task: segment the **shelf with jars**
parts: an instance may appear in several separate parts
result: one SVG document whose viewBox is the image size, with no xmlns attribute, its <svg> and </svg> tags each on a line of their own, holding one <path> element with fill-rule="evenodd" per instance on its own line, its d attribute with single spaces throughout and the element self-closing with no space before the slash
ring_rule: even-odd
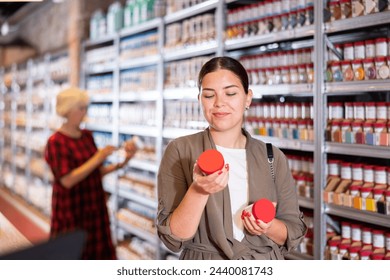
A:
<svg viewBox="0 0 390 280">
<path fill-rule="evenodd" d="M 32 59 L 18 65 L 14 64 L 3 77 L 4 117 L 4 154 L 2 158 L 1 177 L 5 179 L 2 183 L 8 188 L 46 215 L 50 216 L 51 206 L 51 189 L 52 175 L 44 160 L 43 154 L 46 142 L 52 131 L 58 127 L 60 121 L 56 115 L 52 106 L 56 91 L 67 84 L 68 64 L 68 57 L 65 52 L 53 54 L 48 54 L 40 58 Z"/>
<path fill-rule="evenodd" d="M 384 238 L 389 229 L 388 218 L 389 213 L 386 193 L 390 182 L 387 175 L 389 163 L 388 158 L 389 134 L 387 125 L 389 118 L 388 112 L 389 102 L 388 88 L 389 82 L 388 49 L 388 20 L 389 6 L 382 1 L 331 1 L 324 5 L 324 26 L 323 43 L 327 46 L 324 51 L 325 67 L 323 92 L 325 113 L 324 126 L 323 160 L 327 165 L 321 196 L 325 207 L 326 220 L 334 220 L 338 226 L 332 234 L 323 237 L 326 243 L 323 256 L 328 259 L 377 259 L 378 250 L 382 252 L 384 258 L 389 249 L 382 245 L 375 244 L 374 249 L 372 238 L 362 244 L 362 227 L 366 227 L 371 231 L 381 230 L 376 238 Z M 358 234 L 350 236 L 351 226 Z"/>
</svg>

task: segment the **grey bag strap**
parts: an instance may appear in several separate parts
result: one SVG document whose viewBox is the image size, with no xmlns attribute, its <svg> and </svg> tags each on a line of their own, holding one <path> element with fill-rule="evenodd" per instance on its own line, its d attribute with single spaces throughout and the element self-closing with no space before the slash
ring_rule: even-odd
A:
<svg viewBox="0 0 390 280">
<path fill-rule="evenodd" d="M 274 160 L 272 145 L 271 143 L 266 143 L 267 151 L 268 162 L 270 167 L 271 174 L 274 182 L 275 182 L 275 176 L 273 164 Z"/>
</svg>

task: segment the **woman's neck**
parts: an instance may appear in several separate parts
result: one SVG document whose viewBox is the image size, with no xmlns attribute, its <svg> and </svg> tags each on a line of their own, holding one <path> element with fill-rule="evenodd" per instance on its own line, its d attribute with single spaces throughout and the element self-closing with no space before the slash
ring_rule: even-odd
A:
<svg viewBox="0 0 390 280">
<path fill-rule="evenodd" d="M 80 127 L 75 125 L 73 125 L 69 123 L 65 123 L 60 127 L 59 131 L 64 134 L 73 138 L 77 138 L 81 137 L 82 133 Z"/>
<path fill-rule="evenodd" d="M 213 138 L 214 143 L 219 146 L 221 146 L 227 148 L 240 149 L 244 149 L 246 145 L 246 137 L 242 132 L 241 130 L 236 132 L 223 132 L 210 129 L 210 132 Z"/>
</svg>

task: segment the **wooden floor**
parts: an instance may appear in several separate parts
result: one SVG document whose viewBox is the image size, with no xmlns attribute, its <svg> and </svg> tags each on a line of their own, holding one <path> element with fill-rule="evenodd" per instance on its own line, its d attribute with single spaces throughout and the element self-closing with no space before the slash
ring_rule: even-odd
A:
<svg viewBox="0 0 390 280">
<path fill-rule="evenodd" d="M 10 191 L 6 188 L 0 186 L 0 212 L 27 240 L 33 244 L 36 244 L 45 241 L 49 238 L 50 224 L 49 218 L 44 215 L 31 205 L 27 204 L 25 200 Z"/>
</svg>

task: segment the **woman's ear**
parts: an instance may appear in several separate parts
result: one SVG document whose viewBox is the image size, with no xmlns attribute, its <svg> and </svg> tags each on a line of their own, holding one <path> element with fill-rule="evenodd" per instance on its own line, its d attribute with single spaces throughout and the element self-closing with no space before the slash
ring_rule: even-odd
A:
<svg viewBox="0 0 390 280">
<path fill-rule="evenodd" d="M 251 89 L 249 89 L 247 94 L 246 101 L 246 107 L 250 107 L 252 101 L 253 95 L 253 93 Z"/>
</svg>

